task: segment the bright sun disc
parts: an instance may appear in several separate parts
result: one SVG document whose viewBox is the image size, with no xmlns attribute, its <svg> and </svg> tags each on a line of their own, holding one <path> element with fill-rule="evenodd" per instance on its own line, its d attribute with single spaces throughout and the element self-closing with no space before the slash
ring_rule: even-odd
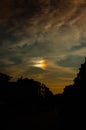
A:
<svg viewBox="0 0 86 130">
<path fill-rule="evenodd" d="M 35 62 L 34 66 L 40 68 L 45 69 L 46 67 L 46 61 L 43 59 L 39 60 L 35 61 Z"/>
</svg>

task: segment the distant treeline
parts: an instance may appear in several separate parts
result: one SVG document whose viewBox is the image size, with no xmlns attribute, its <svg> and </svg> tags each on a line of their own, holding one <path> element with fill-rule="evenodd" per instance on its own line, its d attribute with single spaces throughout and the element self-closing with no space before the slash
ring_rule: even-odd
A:
<svg viewBox="0 0 86 130">
<path fill-rule="evenodd" d="M 31 102 L 32 102 L 44 100 L 46 99 L 47 100 L 53 95 L 51 91 L 50 91 L 48 87 L 47 87 L 43 84 L 39 82 L 32 79 L 24 78 L 20 78 L 16 80 L 18 81 L 14 82 L 10 82 L 11 77 L 5 74 L 1 73 L 0 74 L 0 102 L 7 103 L 5 102 L 12 103 L 19 103 L 23 102 L 21 103 L 28 102 L 26 103 Z"/>
</svg>

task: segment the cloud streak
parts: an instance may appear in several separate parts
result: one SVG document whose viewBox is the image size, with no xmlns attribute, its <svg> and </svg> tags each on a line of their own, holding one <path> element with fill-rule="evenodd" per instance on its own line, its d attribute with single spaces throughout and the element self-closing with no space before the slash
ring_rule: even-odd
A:
<svg viewBox="0 0 86 130">
<path fill-rule="evenodd" d="M 38 78 L 36 79 L 42 81 L 52 88 L 56 88 L 51 90 L 55 91 L 53 92 L 57 91 L 61 92 L 59 88 L 64 88 L 65 85 L 71 82 L 72 84 L 72 80 L 77 70 L 76 66 L 78 67 L 82 60 L 81 59 L 86 56 L 86 1 L 84 0 L 65 0 L 67 1 L 61 0 L 35 0 L 20 0 L 22 1 L 14 0 L 3 0 L 0 4 L 0 46 L 1 44 L 0 51 L 0 71 L 2 71 L 10 74 L 14 77 L 17 77 L 21 75 L 27 76 L 33 78 Z M 40 59 L 38 58 L 43 58 L 47 60 L 47 65 L 46 70 L 42 70 L 41 68 L 37 68 L 32 66 L 32 60 L 35 59 Z M 71 81 L 70 82 L 69 76 L 71 77 Z M 61 85 L 61 80 L 64 81 Z M 51 81 L 51 80 L 53 76 L 53 81 Z M 60 76 L 60 81 L 59 79 Z"/>
</svg>

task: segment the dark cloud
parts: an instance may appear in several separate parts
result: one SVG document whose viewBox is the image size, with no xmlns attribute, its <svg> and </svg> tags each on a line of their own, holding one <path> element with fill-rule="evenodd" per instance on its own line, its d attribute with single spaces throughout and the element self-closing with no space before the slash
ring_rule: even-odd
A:
<svg viewBox="0 0 86 130">
<path fill-rule="evenodd" d="M 46 73 L 47 71 L 44 70 L 40 68 L 33 67 L 29 67 L 28 70 L 29 71 L 25 71 L 25 75 L 34 75 Z"/>
<path fill-rule="evenodd" d="M 64 59 L 59 61 L 60 62 L 57 62 L 60 66 L 67 67 L 77 68 L 78 70 L 78 66 L 79 67 L 82 62 L 83 64 L 84 58 L 83 58 L 80 56 L 70 55 Z"/>
<path fill-rule="evenodd" d="M 41 56 L 39 57 L 44 57 L 45 55 L 45 58 L 47 54 L 48 55 L 51 53 L 52 49 L 50 47 L 50 43 L 43 42 L 39 42 L 35 41 L 35 43 L 33 43 L 26 48 L 24 49 L 26 50 L 21 50 L 27 53 L 29 55 L 27 56 L 36 57 L 34 56 L 38 57 Z M 51 44 L 51 46 L 52 46 L 52 45 Z M 23 48 L 22 47 L 22 49 L 23 49 Z"/>
<path fill-rule="evenodd" d="M 67 80 L 68 76 L 69 75 L 73 77 L 72 71 L 71 71 L 74 66 L 77 67 L 80 63 L 83 58 L 86 54 L 86 40 L 85 42 L 86 34 L 86 0 L 3 0 L 1 1 L 0 2 L 0 71 L 2 71 L 11 74 L 15 77 L 19 77 L 17 76 L 22 75 L 32 76 L 33 78 L 37 78 L 47 83 L 47 80 L 50 87 L 53 83 L 55 86 L 59 86 L 56 82 L 60 76 L 60 80 L 61 79 L 63 74 L 63 79 L 65 82 L 64 78 L 66 77 L 66 82 L 70 79 Z M 41 69 L 42 68 L 36 68 L 32 66 L 32 61 L 38 59 L 39 59 L 39 56 L 42 60 L 42 58 L 47 59 L 47 66 L 46 71 Z M 55 80 L 55 82 L 51 83 L 52 75 Z M 60 81 L 59 84 L 61 83 Z"/>
<path fill-rule="evenodd" d="M 3 30 L 0 30 L 0 42 L 2 45 L 3 47 L 3 44 L 7 44 L 2 42 L 6 40 L 7 41 L 11 41 L 12 43 L 16 42 L 19 38 L 18 37 L 14 37 L 16 36 L 11 33 L 7 33 Z"/>
<path fill-rule="evenodd" d="M 61 0 L 40 0 L 23 0 L 19 1 L 15 0 L 4 0 L 1 2 L 0 13 L 1 18 L 0 21 L 1 34 L 2 32 L 1 39 L 0 37 L 2 44 L 4 40 L 10 40 L 11 42 L 22 39 L 25 36 L 29 38 L 34 37 L 34 35 L 41 34 L 39 33 L 43 32 L 45 33 L 48 29 L 57 25 L 58 27 L 60 23 L 64 23 L 66 20 L 66 23 L 68 18 L 70 22 L 71 21 L 74 19 L 76 19 L 76 17 L 81 15 L 80 11 L 83 9 L 84 4 L 84 0 L 80 5 L 80 2 L 75 2 L 75 0 L 71 1 L 72 0 L 65 0 L 67 1 Z"/>
<path fill-rule="evenodd" d="M 82 48 L 86 48 L 86 40 L 85 39 L 81 39 L 81 43 L 80 44 L 76 46 L 76 45 L 71 48 L 71 50 L 74 50 L 72 51 L 77 50 L 78 50 Z"/>
<path fill-rule="evenodd" d="M 2 27 L 9 30 L 7 31 L 15 31 L 17 28 L 17 30 L 21 30 L 21 28 L 23 28 L 27 27 L 27 25 L 29 26 L 34 25 L 34 21 L 37 22 L 38 20 L 36 19 L 40 19 L 39 20 L 38 24 L 40 23 L 41 25 L 48 22 L 52 20 L 59 21 L 61 16 L 62 18 L 63 16 L 63 11 L 65 14 L 66 15 L 70 9 L 72 9 L 71 5 L 72 5 L 73 2 L 71 2 L 68 0 L 66 0 L 66 2 L 63 0 L 57 0 L 59 1 L 53 0 L 35 0 L 37 1 L 33 0 L 23 0 L 19 1 L 15 0 L 3 0 L 3 2 L 1 2 L 1 9 L 0 7 L 1 11 L 0 10 L 1 21 L 0 19 L 1 26 L 4 26 Z M 54 19 L 54 15 L 57 19 L 57 20 Z"/>
<path fill-rule="evenodd" d="M 13 64 L 19 65 L 17 64 L 22 64 L 22 60 L 20 58 L 16 57 L 12 57 L 9 59 L 13 62 L 15 63 Z"/>
</svg>

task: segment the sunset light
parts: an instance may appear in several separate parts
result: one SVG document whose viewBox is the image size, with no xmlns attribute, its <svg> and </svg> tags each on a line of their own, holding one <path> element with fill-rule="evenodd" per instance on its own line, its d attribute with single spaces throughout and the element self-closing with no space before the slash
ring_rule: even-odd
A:
<svg viewBox="0 0 86 130">
<path fill-rule="evenodd" d="M 46 67 L 46 60 L 45 59 L 41 59 L 36 61 L 35 62 L 33 66 L 36 67 L 43 69 L 47 68 Z"/>
<path fill-rule="evenodd" d="M 54 94 L 61 93 L 64 89 L 65 86 L 73 83 L 73 80 L 78 70 L 77 69 L 84 60 L 84 57 L 86 57 L 86 4 L 86 0 L 1 0 L 0 3 L 0 18 L 1 16 L 0 23 L 0 31 L 1 35 L 0 40 L 0 72 L 2 72 L 10 75 L 13 77 L 12 80 L 17 79 L 17 77 L 19 77 L 23 76 L 29 78 L 31 78 L 44 83 L 51 89 Z"/>
<path fill-rule="evenodd" d="M 85 119 L 86 107 L 86 43 L 86 0 L 1 0 L 0 3 L 0 96 L 1 114 L 0 116 L 2 120 L 0 127 L 4 129 L 15 130 L 19 129 L 38 130 L 79 130 L 77 129 L 85 130 L 86 128 Z M 9 104 L 7 108 L 3 109 L 2 106 L 7 106 Z M 9 111 L 9 118 L 7 116 Z M 4 118 L 2 117 L 4 112 Z"/>
</svg>

